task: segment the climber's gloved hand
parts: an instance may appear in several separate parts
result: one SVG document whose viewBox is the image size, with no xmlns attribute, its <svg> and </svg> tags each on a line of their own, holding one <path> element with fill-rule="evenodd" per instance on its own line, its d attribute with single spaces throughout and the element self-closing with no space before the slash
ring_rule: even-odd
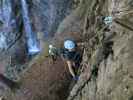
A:
<svg viewBox="0 0 133 100">
<path fill-rule="evenodd" d="M 79 80 L 79 76 L 75 76 L 74 78 L 73 76 L 73 80 L 79 81 L 77 80 Z"/>
</svg>

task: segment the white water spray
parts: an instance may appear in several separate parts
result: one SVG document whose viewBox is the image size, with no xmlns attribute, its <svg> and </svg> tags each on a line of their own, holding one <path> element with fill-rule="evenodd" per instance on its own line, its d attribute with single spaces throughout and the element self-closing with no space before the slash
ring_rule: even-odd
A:
<svg viewBox="0 0 133 100">
<path fill-rule="evenodd" d="M 28 48 L 28 52 L 30 55 L 35 54 L 39 52 L 40 52 L 39 44 L 38 43 L 36 34 L 32 31 L 32 29 L 30 19 L 28 13 L 29 15 L 28 10 L 28 6 L 26 2 L 26 0 L 21 0 L 22 7 L 22 11 L 24 26 L 26 34 Z"/>
</svg>

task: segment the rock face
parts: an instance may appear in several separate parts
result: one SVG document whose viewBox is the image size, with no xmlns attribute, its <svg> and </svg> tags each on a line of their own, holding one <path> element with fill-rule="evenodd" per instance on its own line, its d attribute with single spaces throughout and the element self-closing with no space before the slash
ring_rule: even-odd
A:
<svg viewBox="0 0 133 100">
<path fill-rule="evenodd" d="M 42 0 L 44 1 L 40 0 L 32 0 L 31 3 L 32 4 L 31 7 L 30 12 L 31 10 L 32 21 L 34 25 L 34 28 L 36 32 L 42 32 L 45 39 L 46 38 L 49 36 L 53 36 L 56 31 L 58 27 L 58 26 L 62 20 L 66 17 L 66 15 L 70 14 L 72 8 L 73 0 Z"/>
<path fill-rule="evenodd" d="M 133 41 L 133 10 L 133 0 L 74 0 L 74 2 L 80 2 L 79 7 L 72 14 L 68 15 L 71 11 L 72 0 L 28 0 L 28 4 L 33 31 L 40 34 L 45 38 L 53 36 L 57 29 L 57 39 L 58 40 L 62 41 L 66 38 L 73 38 L 81 41 L 78 42 L 83 42 L 84 50 L 82 66 L 84 68 L 83 73 L 81 73 L 80 79 L 75 85 L 69 95 L 67 99 L 66 97 L 67 95 L 65 90 L 68 89 L 68 81 L 63 75 L 63 71 L 66 72 L 65 66 L 61 62 L 54 66 L 50 64 L 48 60 L 43 59 L 40 64 L 38 60 L 37 63 L 32 65 L 32 66 L 27 73 L 27 75 L 23 76 L 22 84 L 21 88 L 11 95 L 8 94 L 12 93 L 8 87 L 0 83 L 0 96 L 4 90 L 5 97 L 10 100 L 17 100 L 21 98 L 23 100 L 61 100 L 65 99 L 70 100 L 133 100 L 133 59 L 132 43 Z M 0 8 L 0 42 L 1 58 L 4 59 L 0 64 L 0 72 L 4 74 L 5 65 L 8 65 L 7 60 L 13 59 L 9 63 L 13 63 L 10 68 L 14 69 L 19 67 L 18 73 L 20 70 L 20 65 L 23 65 L 26 61 L 26 42 L 25 35 L 23 29 L 23 25 L 20 10 L 13 12 L 12 8 L 13 9 L 21 9 L 18 0 L 14 0 L 14 4 L 13 2 L 6 2 L 11 0 L 0 0 Z M 103 21 L 104 17 L 111 16 L 114 21 L 107 26 Z M 9 51 L 5 53 L 1 50 L 7 50 L 8 46 L 9 47 Z M 14 42 L 11 46 L 7 44 Z M 67 16 L 66 20 L 62 19 Z M 10 78 L 13 73 L 9 74 Z M 8 15 L 5 14 L 8 10 Z M 6 10 L 2 8 L 7 7 Z M 6 15 L 7 19 L 4 19 Z M 17 35 L 19 38 L 16 39 Z M 1 15 L 3 13 L 4 17 Z M 59 23 L 63 20 L 61 24 Z M 59 24 L 58 31 L 57 28 Z M 63 65 L 63 67 L 58 65 Z"/>
<path fill-rule="evenodd" d="M 98 0 L 100 1 L 94 0 L 90 2 L 89 1 L 91 0 L 85 0 L 85 3 L 89 2 L 90 4 L 90 9 L 88 5 L 88 9 L 85 22 L 86 24 L 84 31 L 85 38 L 87 38 L 84 44 L 85 44 L 85 50 L 83 59 L 84 59 L 83 63 L 89 65 L 92 73 L 91 72 L 91 77 L 89 80 L 85 80 L 82 78 L 82 74 L 81 73 L 81 78 L 74 87 L 70 93 L 70 94 L 67 100 L 133 100 L 133 72 L 132 74 L 133 68 L 133 60 L 132 62 L 133 54 L 132 50 L 133 34 L 132 36 L 133 30 L 132 31 L 133 21 L 133 11 L 133 1 L 131 0 L 111 0 L 113 1 L 107 0 Z M 102 16 L 112 16 L 113 18 L 113 22 L 109 25 L 103 25 L 103 23 L 100 23 L 100 19 L 102 19 Z"/>
<path fill-rule="evenodd" d="M 11 47 L 19 36 L 18 31 L 17 25 L 15 17 L 15 12 L 13 12 L 14 9 L 12 5 L 14 3 L 12 2 L 7 0 L 4 0 L 0 1 L 1 6 L 0 9 L 0 23 L 1 21 L 0 30 L 0 50 L 2 54 L 2 51 L 5 51 Z"/>
</svg>

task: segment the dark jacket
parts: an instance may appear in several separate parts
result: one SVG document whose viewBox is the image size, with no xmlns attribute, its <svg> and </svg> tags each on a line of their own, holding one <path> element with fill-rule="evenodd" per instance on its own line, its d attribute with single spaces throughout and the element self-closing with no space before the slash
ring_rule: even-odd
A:
<svg viewBox="0 0 133 100">
<path fill-rule="evenodd" d="M 69 60 L 75 62 L 75 64 L 80 64 L 82 59 L 82 58 L 81 54 L 77 51 L 69 51 L 66 49 L 62 49 L 61 52 L 60 52 L 64 59 Z"/>
</svg>

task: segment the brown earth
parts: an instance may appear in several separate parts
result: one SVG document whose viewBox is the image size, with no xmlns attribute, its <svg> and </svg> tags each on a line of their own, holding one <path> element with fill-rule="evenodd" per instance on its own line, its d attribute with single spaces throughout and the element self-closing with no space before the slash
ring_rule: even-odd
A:
<svg viewBox="0 0 133 100">
<path fill-rule="evenodd" d="M 66 64 L 62 59 L 58 58 L 56 62 L 53 64 L 48 58 L 44 57 L 47 56 L 47 50 L 44 50 L 45 51 L 33 59 L 30 63 L 28 67 L 30 67 L 24 75 L 22 75 L 22 77 L 19 83 L 20 83 L 20 89 L 18 89 L 13 92 L 11 92 L 9 91 L 8 95 L 6 94 L 5 98 L 7 98 L 7 100 L 62 100 L 66 99 L 71 88 L 74 82 L 71 85 L 72 80 Z M 72 38 L 79 42 L 80 42 L 82 37 L 80 32 L 68 32 L 70 31 L 56 34 L 54 43 L 57 47 L 61 44 L 62 44 L 64 40 L 71 37 Z M 48 44 L 43 42 L 42 45 L 46 49 Z M 3 74 L 4 70 L 4 67 L 5 66 L 1 67 L 1 71 Z M 42 49 L 44 49 L 43 47 Z M 4 63 L 3 65 L 5 65 Z M 69 86 L 70 84 L 71 86 Z"/>
<path fill-rule="evenodd" d="M 70 80 L 70 77 L 68 73 L 68 70 L 65 63 L 59 59 L 54 63 L 56 64 L 51 64 L 51 62 L 47 59 L 45 59 L 40 62 L 34 63 L 26 74 L 24 75 L 22 80 L 21 81 L 21 87 L 19 91 L 18 89 L 15 97 L 13 100 L 46 100 L 63 100 L 63 98 L 66 98 L 69 84 Z"/>
</svg>

